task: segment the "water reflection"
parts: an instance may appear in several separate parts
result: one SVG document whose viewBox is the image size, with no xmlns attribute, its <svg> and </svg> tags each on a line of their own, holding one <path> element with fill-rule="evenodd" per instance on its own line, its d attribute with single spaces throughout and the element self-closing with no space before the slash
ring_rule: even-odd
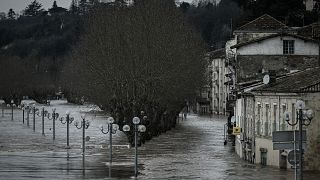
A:
<svg viewBox="0 0 320 180">
<path fill-rule="evenodd" d="M 21 129 L 21 123 L 17 121 L 12 122 L 9 118 L 0 120 L 1 149 L 0 154 L 0 179 L 103 179 L 107 178 L 112 179 L 130 179 L 134 178 L 134 148 L 127 148 L 127 137 L 120 131 L 113 136 L 113 140 L 115 145 L 113 149 L 113 163 L 109 165 L 109 143 L 105 136 L 100 132 L 99 127 L 105 123 L 106 117 L 98 117 L 91 122 L 91 128 L 86 131 L 87 135 L 91 137 L 86 146 L 86 157 L 82 152 L 82 138 L 76 128 L 70 128 L 70 140 L 72 149 L 65 149 L 65 127 L 59 123 L 57 126 L 57 137 L 53 144 L 51 136 L 43 138 L 39 130 L 39 134 L 35 133 L 31 133 L 32 129 L 25 128 Z M 244 179 L 252 180 L 256 179 L 289 180 L 293 179 L 293 170 L 284 171 L 274 168 L 263 168 L 258 165 L 250 164 L 236 157 L 233 146 L 224 146 L 223 128 L 226 121 L 224 117 L 201 117 L 193 115 L 188 115 L 187 120 L 180 121 L 176 128 L 166 132 L 139 147 L 139 174 L 138 179 L 221 179 L 231 180 Z M 77 108 L 73 105 L 66 104 L 57 106 L 57 112 L 63 112 L 67 109 Z M 305 179 L 312 180 L 319 179 L 319 174 L 306 173 Z M 53 123 L 46 123 L 46 129 L 50 129 Z M 75 115 L 76 118 L 80 118 L 80 115 Z"/>
</svg>

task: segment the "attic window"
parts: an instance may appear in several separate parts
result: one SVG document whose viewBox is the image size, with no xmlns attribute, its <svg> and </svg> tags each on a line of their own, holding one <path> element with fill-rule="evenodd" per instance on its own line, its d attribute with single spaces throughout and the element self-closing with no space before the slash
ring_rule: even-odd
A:
<svg viewBox="0 0 320 180">
<path fill-rule="evenodd" d="M 294 54 L 294 40 L 283 40 L 283 54 Z"/>
</svg>

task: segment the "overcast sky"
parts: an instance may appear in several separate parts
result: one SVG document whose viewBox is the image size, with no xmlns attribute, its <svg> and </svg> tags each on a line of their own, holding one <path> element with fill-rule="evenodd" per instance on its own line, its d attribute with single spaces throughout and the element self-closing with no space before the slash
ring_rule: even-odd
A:
<svg viewBox="0 0 320 180">
<path fill-rule="evenodd" d="M 11 7 L 15 12 L 20 12 L 27 7 L 28 4 L 34 0 L 0 0 L 0 12 L 5 12 L 7 13 Z M 56 0 L 58 6 L 63 7 L 69 9 L 70 5 L 72 0 Z M 47 10 L 49 8 L 51 8 L 54 0 L 38 0 L 43 6 L 43 8 Z M 191 2 L 193 0 L 183 0 L 187 2 Z"/>
<path fill-rule="evenodd" d="M 27 7 L 28 4 L 34 0 L 0 0 L 0 12 L 5 12 L 7 13 L 11 7 L 16 12 L 20 12 Z M 47 10 L 49 8 L 51 8 L 54 0 L 38 0 L 43 6 L 43 8 Z M 55 0 L 57 1 L 57 5 L 68 9 L 70 5 L 72 0 Z"/>
</svg>

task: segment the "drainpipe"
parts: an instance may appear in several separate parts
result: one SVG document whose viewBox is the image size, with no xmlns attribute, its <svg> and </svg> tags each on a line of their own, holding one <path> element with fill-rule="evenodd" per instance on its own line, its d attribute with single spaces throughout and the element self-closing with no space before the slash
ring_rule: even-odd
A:
<svg viewBox="0 0 320 180">
<path fill-rule="evenodd" d="M 278 125 L 279 129 L 278 128 L 279 132 L 281 129 L 281 125 L 280 112 L 280 105 L 281 107 L 280 101 L 281 103 L 280 98 L 280 94 L 278 97 L 278 119 L 279 123 L 278 121 L 279 127 Z"/>
<path fill-rule="evenodd" d="M 253 129 L 252 133 L 253 131 L 252 136 L 253 136 L 252 139 L 252 147 L 251 147 L 253 152 L 252 157 L 253 155 L 252 159 L 254 165 L 255 163 L 255 156 L 256 152 L 255 147 L 255 125 L 256 127 L 255 120 L 255 116 L 256 118 L 255 111 L 256 113 L 255 106 L 256 106 L 255 95 L 253 98 L 253 113 L 254 111 L 253 118 Z"/>
<path fill-rule="evenodd" d="M 246 144 L 245 140 L 247 136 L 246 137 L 247 125 L 247 116 L 246 118 L 247 111 L 246 106 L 247 102 L 247 98 L 245 94 L 243 97 L 244 97 L 244 107 L 243 122 L 243 132 L 242 130 L 243 136 L 243 141 L 242 141 L 244 149 L 244 159 L 247 160 L 247 157 Z"/>
</svg>

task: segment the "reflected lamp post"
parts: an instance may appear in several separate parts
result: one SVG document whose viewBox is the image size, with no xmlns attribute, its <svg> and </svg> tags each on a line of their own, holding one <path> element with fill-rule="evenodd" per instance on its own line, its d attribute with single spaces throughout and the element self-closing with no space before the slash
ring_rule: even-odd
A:
<svg viewBox="0 0 320 180">
<path fill-rule="evenodd" d="M 108 126 L 106 131 L 101 125 L 100 129 L 103 134 L 108 134 L 109 132 L 109 144 L 110 142 L 109 147 L 110 145 L 109 150 L 109 161 L 111 165 L 112 163 L 112 134 L 115 134 L 119 129 L 119 125 L 117 124 L 112 124 L 114 123 L 114 119 L 113 117 L 109 117 L 107 120 Z"/>
<path fill-rule="evenodd" d="M 138 117 L 134 117 L 132 121 L 134 125 L 135 141 L 135 177 L 137 177 L 138 173 L 138 132 L 141 132 L 142 133 L 146 131 L 146 127 L 143 125 L 139 125 L 140 123 L 140 118 Z M 148 117 L 144 116 L 143 119 L 145 119 Z"/>
<path fill-rule="evenodd" d="M 309 109 L 305 109 L 305 105 L 304 101 L 300 100 L 298 100 L 295 105 L 295 106 L 297 110 L 296 115 L 297 113 L 296 120 L 295 118 L 294 122 L 290 123 L 290 122 L 291 119 L 289 111 L 284 113 L 284 117 L 286 121 L 290 126 L 294 126 L 298 124 L 299 122 L 299 179 L 302 180 L 303 180 L 303 150 L 302 145 L 303 141 L 302 136 L 302 129 L 303 125 L 305 126 L 309 126 L 314 116 L 314 114 L 313 110 Z"/>
<path fill-rule="evenodd" d="M 51 115 L 50 113 L 47 113 L 49 112 L 45 110 L 44 112 L 44 116 L 50 120 L 54 121 L 53 122 L 53 140 L 55 140 L 55 121 L 59 116 L 58 112 L 57 114 L 56 112 L 56 108 L 53 108 L 52 111 Z"/>
<path fill-rule="evenodd" d="M 63 124 L 67 124 L 67 149 L 70 149 L 69 142 L 69 125 L 73 122 L 74 118 L 72 117 L 70 117 L 70 111 L 67 111 L 66 113 L 66 117 L 62 117 L 60 118 L 60 122 Z"/>
<path fill-rule="evenodd" d="M 85 114 L 81 114 L 82 122 L 79 124 L 77 121 L 73 124 L 75 125 L 77 129 L 82 129 L 82 151 L 83 159 L 84 161 L 85 153 L 85 143 L 86 139 L 85 134 L 85 130 L 88 129 L 89 125 L 90 127 L 90 122 L 86 120 L 85 119 Z"/>
<path fill-rule="evenodd" d="M 41 107 L 41 115 L 39 109 L 36 108 L 35 111 L 35 113 L 37 116 L 42 118 L 42 135 L 45 136 L 44 129 L 44 122 L 45 112 L 45 108 L 43 107 Z"/>
</svg>

